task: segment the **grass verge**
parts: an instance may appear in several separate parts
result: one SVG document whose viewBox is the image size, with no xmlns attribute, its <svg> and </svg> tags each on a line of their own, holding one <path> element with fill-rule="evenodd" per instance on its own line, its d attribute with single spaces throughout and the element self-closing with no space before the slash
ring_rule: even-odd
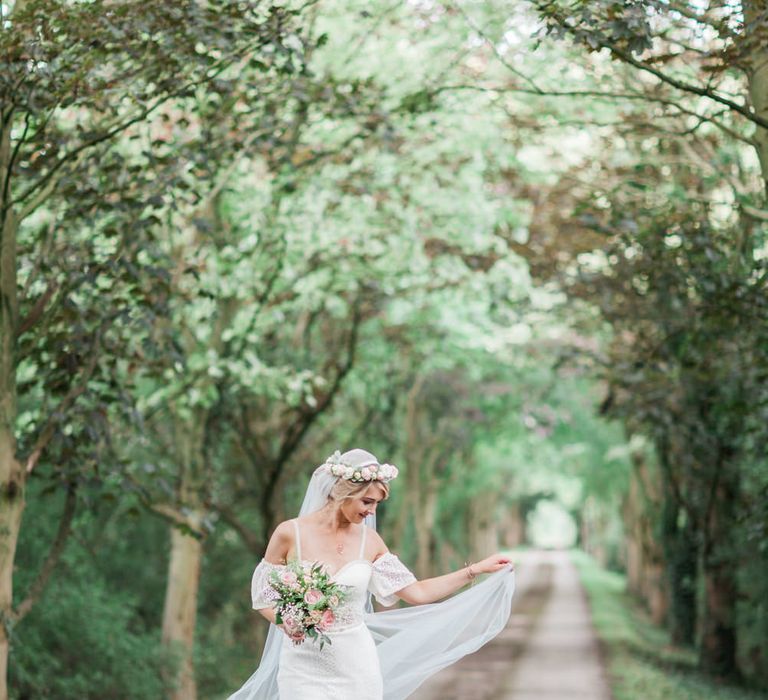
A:
<svg viewBox="0 0 768 700">
<path fill-rule="evenodd" d="M 610 685 L 615 700 L 767 700 L 768 693 L 718 683 L 697 670 L 694 652 L 671 646 L 667 633 L 651 624 L 626 593 L 624 576 L 604 570 L 588 555 L 580 551 L 573 551 L 571 555 L 586 589 L 596 631 L 604 649 Z"/>
</svg>

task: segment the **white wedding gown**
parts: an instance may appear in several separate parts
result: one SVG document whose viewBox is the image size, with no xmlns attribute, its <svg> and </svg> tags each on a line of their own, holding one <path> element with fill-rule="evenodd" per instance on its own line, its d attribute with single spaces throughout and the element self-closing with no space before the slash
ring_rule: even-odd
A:
<svg viewBox="0 0 768 700">
<path fill-rule="evenodd" d="M 379 661 L 374 640 L 364 621 L 365 608 L 370 590 L 383 605 L 392 605 L 398 600 L 394 593 L 416 581 L 412 573 L 390 552 L 372 562 L 364 558 L 367 528 L 363 527 L 358 557 L 342 567 L 330 577 L 345 589 L 346 596 L 336 615 L 336 621 L 328 634 L 331 644 L 321 647 L 310 639 L 299 645 L 294 645 L 287 636 L 283 635 L 277 678 L 280 698 L 295 700 L 349 699 L 362 700 L 381 700 L 383 696 L 383 684 Z M 254 574 L 252 589 L 254 610 L 270 606 L 268 583 L 270 571 L 282 567 L 262 561 Z M 294 520 L 297 559 L 302 561 L 300 532 L 298 522 Z"/>
<path fill-rule="evenodd" d="M 269 633 L 283 638 L 277 646 L 268 644 L 257 672 L 228 700 L 404 700 L 431 675 L 477 649 L 499 633 L 509 617 L 515 580 L 510 567 L 491 576 L 481 583 L 442 602 L 374 613 L 367 604 L 370 592 L 382 605 L 391 606 L 398 600 L 396 593 L 417 580 L 394 554 L 388 552 L 372 562 L 363 557 L 367 528 L 364 527 L 358 556 L 331 575 L 334 581 L 345 587 L 347 595 L 328 634 L 332 644 L 322 646 L 309 639 L 297 646 L 274 626 Z M 262 560 L 257 566 L 252 579 L 253 609 L 272 607 L 268 574 L 284 567 Z M 300 534 L 295 519 L 297 559 L 301 560 Z"/>
</svg>

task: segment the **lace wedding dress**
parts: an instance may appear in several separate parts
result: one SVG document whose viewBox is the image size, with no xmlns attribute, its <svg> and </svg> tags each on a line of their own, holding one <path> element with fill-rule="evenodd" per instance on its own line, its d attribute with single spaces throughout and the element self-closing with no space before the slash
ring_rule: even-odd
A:
<svg viewBox="0 0 768 700">
<path fill-rule="evenodd" d="M 332 644 L 320 646 L 309 639 L 299 645 L 294 645 L 287 636 L 283 635 L 277 679 L 280 697 L 295 700 L 343 699 L 368 700 L 380 700 L 383 696 L 383 685 L 379 659 L 373 637 L 363 619 L 369 590 L 384 605 L 391 605 L 398 600 L 394 593 L 417 580 L 394 554 L 387 553 L 372 563 L 363 557 L 367 528 L 363 527 L 358 557 L 344 565 L 331 578 L 345 589 L 346 596 L 336 615 L 336 621 L 328 634 Z M 252 585 L 253 607 L 258 609 L 270 606 L 268 580 L 270 571 L 283 567 L 262 561 L 254 574 Z M 297 559 L 302 560 L 298 522 L 294 520 Z"/>
<path fill-rule="evenodd" d="M 358 556 L 331 575 L 335 582 L 345 587 L 347 595 L 328 634 L 332 643 L 321 648 L 309 639 L 296 647 L 286 635 L 273 626 L 259 669 L 230 700 L 403 700 L 434 673 L 480 647 L 500 632 L 509 617 L 515 578 L 509 569 L 498 572 L 476 586 L 439 603 L 373 613 L 369 601 L 370 593 L 383 605 L 392 606 L 398 599 L 396 593 L 417 580 L 393 553 L 386 553 L 372 562 L 363 557 L 367 528 L 364 526 Z M 283 567 L 261 560 L 252 577 L 253 609 L 271 607 L 269 573 Z M 302 559 L 298 523 L 294 520 L 297 559 Z M 279 635 L 280 641 L 274 644 L 274 635 Z"/>
<path fill-rule="evenodd" d="M 230 700 L 405 700 L 430 676 L 477 649 L 501 632 L 509 618 L 515 585 L 511 566 L 488 577 L 484 581 L 440 602 L 373 613 L 370 601 L 371 594 L 384 606 L 392 606 L 398 599 L 396 593 L 417 580 L 394 554 L 386 553 L 372 562 L 364 558 L 366 528 L 376 529 L 376 520 L 373 514 L 366 518 L 358 556 L 331 575 L 335 581 L 347 589 L 347 596 L 334 626 L 327 632 L 333 643 L 320 649 L 311 639 L 296 647 L 276 625 L 271 625 L 259 667 Z M 322 465 L 313 472 L 298 516 L 305 516 L 324 508 L 337 478 Z M 252 580 L 253 608 L 270 607 L 269 573 L 277 566 L 263 560 L 256 567 Z M 356 448 L 339 456 L 345 463 L 359 467 L 379 463 L 371 453 Z M 302 559 L 298 522 L 294 521 L 297 559 Z"/>
</svg>

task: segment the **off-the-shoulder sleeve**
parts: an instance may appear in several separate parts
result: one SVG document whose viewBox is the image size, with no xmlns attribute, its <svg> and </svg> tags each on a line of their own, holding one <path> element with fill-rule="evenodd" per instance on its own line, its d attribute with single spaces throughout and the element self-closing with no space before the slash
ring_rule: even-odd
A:
<svg viewBox="0 0 768 700">
<path fill-rule="evenodd" d="M 252 578 L 251 586 L 252 606 L 255 610 L 272 607 L 273 601 L 277 598 L 277 594 L 270 585 L 269 579 L 271 572 L 284 568 L 282 565 L 276 565 L 262 559 L 255 569 Z"/>
<path fill-rule="evenodd" d="M 393 606 L 398 600 L 396 593 L 409 585 L 417 581 L 416 577 L 399 559 L 397 555 L 387 552 L 372 563 L 372 574 L 369 586 L 369 590 L 383 606 Z"/>
</svg>

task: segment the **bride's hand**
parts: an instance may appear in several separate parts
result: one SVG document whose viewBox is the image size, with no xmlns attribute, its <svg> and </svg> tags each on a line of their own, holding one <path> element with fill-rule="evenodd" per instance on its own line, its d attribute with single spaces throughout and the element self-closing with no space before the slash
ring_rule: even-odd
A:
<svg viewBox="0 0 768 700">
<path fill-rule="evenodd" d="M 304 641 L 305 637 L 305 632 L 301 631 L 294 633 L 289 632 L 283 623 L 276 626 L 296 645 L 300 644 Z"/>
<path fill-rule="evenodd" d="M 474 574 L 485 573 L 493 573 L 502 569 L 511 564 L 514 571 L 514 564 L 509 556 L 497 553 L 471 565 L 471 569 Z"/>
</svg>

